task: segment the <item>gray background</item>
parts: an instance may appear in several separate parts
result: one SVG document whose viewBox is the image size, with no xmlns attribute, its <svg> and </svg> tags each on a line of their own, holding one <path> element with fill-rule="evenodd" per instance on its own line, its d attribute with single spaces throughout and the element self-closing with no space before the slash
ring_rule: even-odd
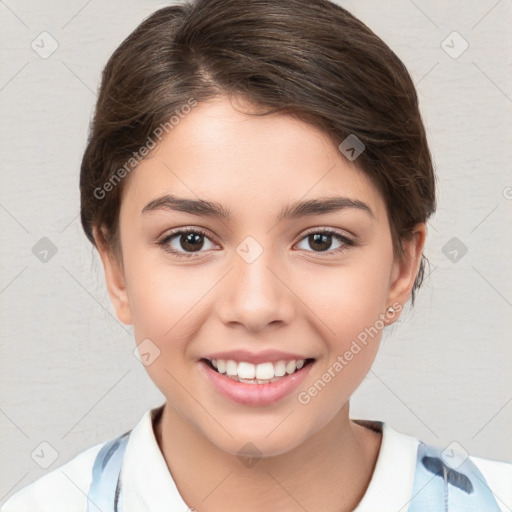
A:
<svg viewBox="0 0 512 512">
<path fill-rule="evenodd" d="M 1 42 L 0 100 L 1 104 L 0 246 L 1 406 L 0 501 L 92 445 L 131 429 L 147 409 L 163 403 L 163 398 L 132 353 L 135 345 L 131 329 L 117 322 L 106 291 L 101 263 L 80 229 L 78 174 L 101 71 L 113 49 L 150 13 L 167 3 L 154 1 L 0 0 Z M 400 431 L 443 447 L 455 440 L 473 455 L 512 461 L 512 388 L 511 384 L 512 276 L 511 266 L 512 234 L 511 115 L 512 111 L 511 52 L 512 0 L 450 1 L 416 0 L 382 1 L 340 1 L 385 40 L 406 64 L 416 83 L 439 178 L 439 207 L 430 224 L 426 252 L 431 262 L 431 273 L 419 295 L 415 310 L 407 312 L 400 323 L 387 332 L 373 368 L 352 399 L 351 417 L 384 420 Z M 39 53 L 51 49 L 52 40 L 39 34 L 46 30 L 58 44 L 56 52 L 44 59 Z"/>
</svg>

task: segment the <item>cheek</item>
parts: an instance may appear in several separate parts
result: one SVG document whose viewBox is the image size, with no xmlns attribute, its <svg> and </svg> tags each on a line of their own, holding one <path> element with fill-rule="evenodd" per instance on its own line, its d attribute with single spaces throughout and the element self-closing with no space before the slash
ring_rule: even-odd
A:
<svg viewBox="0 0 512 512">
<path fill-rule="evenodd" d="M 135 339 L 137 344 L 143 342 L 150 347 L 150 352 L 158 355 L 144 368 L 155 384 L 175 405 L 187 403 L 187 397 L 171 375 L 179 382 L 185 382 L 189 377 L 189 365 L 183 362 L 194 362 L 193 345 L 189 342 L 199 337 L 198 333 L 204 320 L 204 302 L 200 300 L 208 291 L 205 275 L 196 272 L 197 279 L 191 275 L 191 267 L 178 268 L 159 264 L 144 264 L 140 258 L 136 266 L 126 275 L 129 286 L 129 298 L 132 315 Z"/>
<path fill-rule="evenodd" d="M 325 423 L 331 420 L 341 406 L 347 402 L 366 376 L 375 359 L 384 327 L 381 316 L 385 311 L 393 253 L 389 251 L 361 252 L 359 257 L 343 267 L 312 271 L 308 280 L 307 275 L 303 292 L 308 297 L 306 302 L 314 313 L 307 314 L 314 329 L 324 341 L 325 357 L 321 358 L 315 379 L 302 388 L 297 397 L 300 404 L 320 423 Z"/>
<path fill-rule="evenodd" d="M 198 354 L 194 341 L 205 337 L 199 332 L 205 329 L 205 323 L 211 310 L 216 285 L 220 279 L 219 272 L 202 265 L 178 264 L 169 260 L 157 249 L 145 247 L 137 247 L 135 243 L 133 249 L 125 259 L 125 271 L 135 339 L 137 344 L 148 339 L 154 344 L 159 355 L 146 369 L 151 377 L 160 389 L 167 388 L 170 384 L 168 372 L 186 379 L 191 364 L 195 364 Z"/>
<path fill-rule="evenodd" d="M 173 267 L 162 265 L 140 265 L 127 278 L 129 285 L 129 298 L 137 341 L 141 337 L 155 338 L 155 342 L 179 344 L 181 340 L 186 340 L 193 334 L 190 330 L 196 325 L 195 321 L 201 310 L 201 298 L 209 291 L 207 275 L 200 273 L 199 269 Z"/>
<path fill-rule="evenodd" d="M 356 336 L 366 328 L 373 326 L 381 314 L 385 312 L 389 290 L 389 283 L 393 260 L 391 245 L 382 245 L 357 251 L 340 266 L 332 266 L 310 265 L 301 271 L 300 287 L 297 294 L 303 298 L 305 304 L 315 313 L 319 325 L 323 324 L 322 330 L 330 340 L 339 340 L 342 344 Z"/>
<path fill-rule="evenodd" d="M 355 253 L 343 266 L 311 270 L 309 274 L 304 272 L 306 277 L 302 291 L 308 299 L 303 301 L 310 306 L 315 315 L 308 314 L 313 329 L 324 342 L 325 353 L 319 364 L 320 379 L 313 384 L 313 388 L 305 389 L 304 402 L 311 400 L 318 416 L 327 415 L 324 419 L 329 420 L 329 414 L 321 404 L 330 403 L 329 411 L 335 410 L 349 399 L 351 395 L 364 379 L 375 359 L 385 325 L 381 317 L 385 311 L 389 285 L 389 278 L 393 262 L 392 247 L 384 243 L 374 248 L 368 247 Z"/>
</svg>

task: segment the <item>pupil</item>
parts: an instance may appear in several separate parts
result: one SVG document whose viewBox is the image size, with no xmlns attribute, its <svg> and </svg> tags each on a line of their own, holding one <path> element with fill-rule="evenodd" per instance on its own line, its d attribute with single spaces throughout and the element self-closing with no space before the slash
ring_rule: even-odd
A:
<svg viewBox="0 0 512 512">
<path fill-rule="evenodd" d="M 182 248 L 186 250 L 191 250 L 193 251 L 201 249 L 204 243 L 202 239 L 202 235 L 197 233 L 188 233 L 185 237 L 185 242 L 181 244 Z"/>
<path fill-rule="evenodd" d="M 320 245 L 325 244 L 328 246 L 324 247 L 317 248 L 317 250 L 322 251 L 324 251 L 328 249 L 331 243 L 331 241 L 332 235 L 328 234 L 322 234 L 320 233 L 316 234 L 310 235 L 310 240 L 311 238 L 313 239 L 313 243 L 309 242 L 314 249 L 314 244 Z"/>
</svg>

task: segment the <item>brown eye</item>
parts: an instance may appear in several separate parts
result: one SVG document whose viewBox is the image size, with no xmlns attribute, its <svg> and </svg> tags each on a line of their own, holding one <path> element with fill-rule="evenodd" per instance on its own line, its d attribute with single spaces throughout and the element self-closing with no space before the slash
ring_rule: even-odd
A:
<svg viewBox="0 0 512 512">
<path fill-rule="evenodd" d="M 321 230 L 309 232 L 301 241 L 300 243 L 306 242 L 306 245 L 314 251 L 307 251 L 309 252 L 317 252 L 338 253 L 349 248 L 351 246 L 355 245 L 353 240 L 333 230 L 326 228 Z M 334 242 L 338 245 L 332 248 Z M 300 248 L 308 250 L 305 246 Z"/>
<path fill-rule="evenodd" d="M 332 243 L 333 236 L 329 234 L 325 234 L 313 234 L 308 236 L 308 240 L 310 247 L 318 251 L 325 251 L 329 249 Z"/>
<path fill-rule="evenodd" d="M 183 234 L 179 235 L 180 247 L 187 252 L 190 251 L 194 252 L 200 250 L 204 244 L 204 240 L 203 235 L 199 234 L 195 232 L 190 232 L 184 236 Z"/>
<path fill-rule="evenodd" d="M 206 252 L 200 250 L 204 248 L 206 241 L 211 242 L 205 231 L 194 229 L 182 229 L 170 233 L 157 243 L 166 251 L 178 257 L 193 257 L 195 252 L 196 253 Z"/>
</svg>

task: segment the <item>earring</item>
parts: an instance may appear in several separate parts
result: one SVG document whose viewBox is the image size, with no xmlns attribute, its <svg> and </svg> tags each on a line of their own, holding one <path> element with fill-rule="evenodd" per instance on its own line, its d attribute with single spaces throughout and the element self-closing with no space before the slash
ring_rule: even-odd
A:
<svg viewBox="0 0 512 512">
<path fill-rule="evenodd" d="M 386 311 L 386 314 L 390 315 L 394 315 L 395 314 L 395 310 L 393 306 L 389 306 Z"/>
</svg>

